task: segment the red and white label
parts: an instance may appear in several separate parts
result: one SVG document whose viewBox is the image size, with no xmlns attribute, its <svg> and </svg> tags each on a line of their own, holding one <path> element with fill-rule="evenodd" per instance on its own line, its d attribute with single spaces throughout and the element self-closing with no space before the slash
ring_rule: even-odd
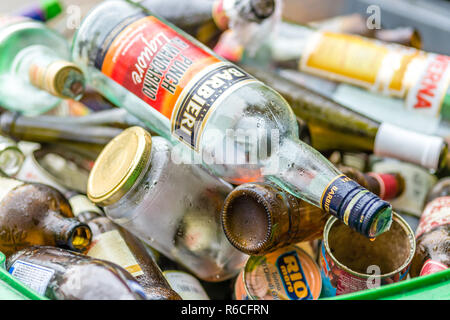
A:
<svg viewBox="0 0 450 320">
<path fill-rule="evenodd" d="M 410 110 L 432 116 L 438 117 L 440 113 L 441 104 L 450 82 L 450 56 L 430 54 L 426 60 L 424 69 L 417 82 L 408 92 L 406 100 L 406 108 Z"/>
<path fill-rule="evenodd" d="M 422 276 L 438 272 L 444 270 L 448 269 L 449 268 L 445 265 L 439 262 L 429 259 L 424 263 L 424 264 L 420 272 L 419 276 Z"/>
<path fill-rule="evenodd" d="M 368 288 L 367 283 L 367 279 L 360 278 L 352 275 L 344 271 L 343 270 L 339 277 L 336 290 L 336 294 L 339 295 L 350 293 L 367 289 Z"/>
<path fill-rule="evenodd" d="M 419 225 L 416 231 L 416 238 L 425 233 L 436 227 L 450 223 L 450 196 L 446 196 L 444 197 L 440 197 L 435 199 L 428 204 L 422 214 L 420 220 Z"/>
</svg>

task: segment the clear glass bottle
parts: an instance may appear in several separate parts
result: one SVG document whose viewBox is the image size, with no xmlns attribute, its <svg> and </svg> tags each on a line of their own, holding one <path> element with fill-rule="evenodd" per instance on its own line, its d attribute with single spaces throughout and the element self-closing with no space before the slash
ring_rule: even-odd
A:
<svg viewBox="0 0 450 320">
<path fill-rule="evenodd" d="M 70 62 L 70 46 L 64 38 L 41 22 L 21 17 L 0 16 L 0 53 L 2 57 L 0 61 L 0 105 L 6 109 L 19 111 L 25 114 L 34 115 L 46 112 L 54 107 L 64 98 L 79 99 L 82 95 L 84 88 L 84 76 L 80 69 L 74 64 Z"/>
<path fill-rule="evenodd" d="M 73 41 L 73 57 L 89 77 L 89 83 L 115 104 L 126 109 L 144 122 L 157 133 L 171 140 L 183 154 L 188 154 L 204 165 L 216 175 L 232 183 L 239 183 L 260 180 L 264 177 L 275 182 L 293 194 L 321 207 L 344 220 L 350 226 L 368 236 L 373 237 L 387 230 L 391 224 L 392 214 L 390 205 L 345 177 L 326 159 L 318 152 L 300 141 L 298 137 L 298 127 L 295 116 L 288 104 L 278 93 L 230 63 L 218 57 L 207 48 L 187 34 L 154 15 L 148 16 L 138 8 L 122 1 L 107 1 L 94 8 L 84 20 Z M 340 189 L 336 197 L 335 189 Z"/>
<path fill-rule="evenodd" d="M 0 136 L 0 174 L 8 176 L 13 176 L 17 174 L 20 170 L 25 159 L 25 156 L 17 145 L 14 141 L 4 136 Z"/>
<path fill-rule="evenodd" d="M 223 281 L 236 275 L 247 256 L 231 246 L 222 230 L 220 222 L 220 212 L 225 198 L 232 189 L 231 185 L 211 175 L 200 166 L 176 164 L 172 161 L 172 147 L 168 141 L 161 137 L 152 137 L 143 129 L 138 126 L 127 129 L 108 144 L 99 156 L 90 174 L 88 182 L 88 196 L 91 201 L 104 208 L 105 214 L 116 223 L 132 233 L 153 248 L 181 264 L 201 279 L 209 281 Z"/>
</svg>

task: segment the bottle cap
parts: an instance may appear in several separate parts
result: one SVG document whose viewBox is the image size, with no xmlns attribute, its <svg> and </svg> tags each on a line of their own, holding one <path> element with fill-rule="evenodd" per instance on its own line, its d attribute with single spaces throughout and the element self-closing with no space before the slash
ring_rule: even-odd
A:
<svg viewBox="0 0 450 320">
<path fill-rule="evenodd" d="M 87 195 L 91 201 L 101 206 L 109 205 L 119 200 L 122 196 L 128 192 L 141 174 L 147 167 L 150 157 L 152 141 L 151 136 L 147 131 L 140 127 L 132 127 L 125 130 L 108 143 L 98 157 L 89 175 L 87 190 Z"/>
<path fill-rule="evenodd" d="M 384 122 L 379 128 L 375 139 L 374 148 L 374 154 L 378 156 L 395 158 L 401 160 L 420 165 L 426 168 L 436 170 L 444 166 L 446 160 L 447 146 L 443 138 L 419 133 L 392 125 Z"/>
<path fill-rule="evenodd" d="M 300 212 L 299 200 L 285 192 L 277 186 L 271 183 L 246 183 L 237 187 L 229 194 L 225 200 L 222 213 L 222 225 L 226 236 L 232 245 L 242 252 L 251 255 L 263 255 L 287 244 L 292 240 L 291 236 L 296 234 L 299 228 Z"/>
<path fill-rule="evenodd" d="M 54 95 L 62 98 L 79 99 L 83 95 L 85 87 L 85 81 L 83 73 L 79 67 L 72 63 L 64 60 L 58 60 L 45 67 L 34 64 L 30 66 L 29 75 L 31 83 L 37 87 L 46 91 Z"/>
</svg>

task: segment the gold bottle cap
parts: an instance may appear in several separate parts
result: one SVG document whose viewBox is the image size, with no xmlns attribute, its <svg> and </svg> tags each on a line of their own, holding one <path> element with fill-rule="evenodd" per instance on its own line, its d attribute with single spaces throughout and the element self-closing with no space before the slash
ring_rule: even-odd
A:
<svg viewBox="0 0 450 320">
<path fill-rule="evenodd" d="M 152 143 L 151 136 L 147 131 L 140 127 L 132 127 L 125 130 L 108 143 L 98 157 L 89 175 L 87 190 L 87 195 L 91 201 L 101 206 L 104 206 L 112 204 L 119 200 L 129 190 L 145 168 L 150 158 L 151 148 Z"/>
</svg>

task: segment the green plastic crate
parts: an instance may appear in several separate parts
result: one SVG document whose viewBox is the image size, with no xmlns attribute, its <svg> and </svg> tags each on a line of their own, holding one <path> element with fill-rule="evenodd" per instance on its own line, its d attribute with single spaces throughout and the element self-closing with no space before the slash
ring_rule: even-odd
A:
<svg viewBox="0 0 450 320">
<path fill-rule="evenodd" d="M 323 300 L 450 300 L 450 268 L 436 273 L 392 284 L 382 286 L 378 288 L 371 289 L 325 299 Z"/>
<path fill-rule="evenodd" d="M 11 274 L 9 274 L 5 268 L 5 255 L 0 252 L 0 300 L 49 300 L 34 291 L 25 286 L 14 278 Z"/>
</svg>

